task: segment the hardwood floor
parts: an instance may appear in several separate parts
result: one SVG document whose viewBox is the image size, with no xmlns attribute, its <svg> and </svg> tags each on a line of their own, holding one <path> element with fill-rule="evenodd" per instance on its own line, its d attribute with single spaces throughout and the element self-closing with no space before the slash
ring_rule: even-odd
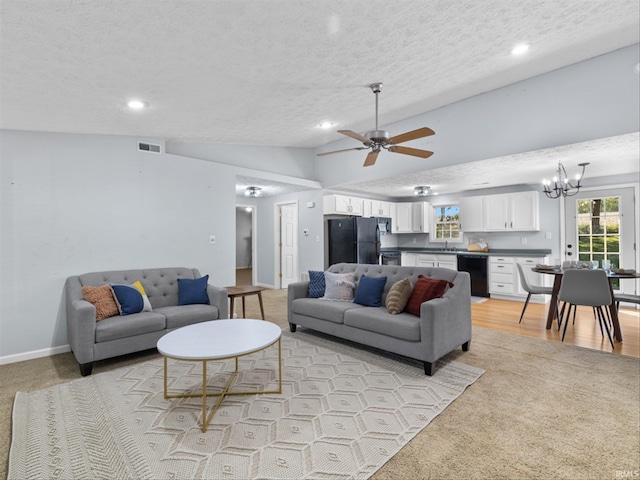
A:
<svg viewBox="0 0 640 480">
<path fill-rule="evenodd" d="M 557 322 L 550 331 L 545 329 L 548 304 L 529 304 L 521 323 L 518 322 L 523 306 L 523 302 L 494 299 L 488 299 L 485 303 L 472 303 L 472 319 L 473 325 L 529 337 L 561 343 L 562 331 L 557 330 Z M 594 319 L 591 307 L 578 307 L 575 324 L 569 324 L 564 342 L 566 344 L 573 345 L 640 358 L 640 311 L 629 308 L 621 308 L 619 312 L 620 323 L 623 337 L 623 343 L 615 341 L 613 351 L 606 335 L 602 337 L 597 320 Z"/>
<path fill-rule="evenodd" d="M 472 323 L 477 326 L 519 335 L 561 343 L 562 333 L 557 330 L 557 323 L 550 331 L 545 328 L 548 304 L 529 303 L 521 324 L 518 323 L 524 302 L 495 299 L 491 298 L 482 303 L 472 303 Z M 629 308 L 621 308 L 619 314 L 623 338 L 622 344 L 614 340 L 614 347 L 613 351 L 607 337 L 602 338 L 598 323 L 594 318 L 591 307 L 578 307 L 575 324 L 568 326 L 564 344 L 573 345 L 640 358 L 640 311 Z M 251 285 L 251 269 L 237 269 L 236 274 L 236 285 Z"/>
</svg>

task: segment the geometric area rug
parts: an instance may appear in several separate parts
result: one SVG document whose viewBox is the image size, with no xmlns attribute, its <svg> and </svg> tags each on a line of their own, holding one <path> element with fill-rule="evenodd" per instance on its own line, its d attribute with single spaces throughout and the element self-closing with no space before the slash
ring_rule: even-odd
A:
<svg viewBox="0 0 640 480">
<path fill-rule="evenodd" d="M 439 361 L 434 376 L 425 376 L 422 363 L 304 332 L 282 334 L 282 393 L 225 397 L 205 434 L 201 430 L 201 398 L 163 399 L 163 362 L 161 358 L 80 379 L 31 393 L 16 393 L 13 414 L 13 431 L 7 478 L 214 479 L 352 479 L 367 479 L 482 375 L 483 370 L 453 361 Z M 234 389 L 277 389 L 277 345 L 240 359 Z M 200 389 L 202 363 L 169 360 L 169 388 L 171 393 Z M 223 387 L 233 366 L 233 360 L 207 363 L 209 390 Z M 209 410 L 217 397 L 209 398 Z"/>
</svg>

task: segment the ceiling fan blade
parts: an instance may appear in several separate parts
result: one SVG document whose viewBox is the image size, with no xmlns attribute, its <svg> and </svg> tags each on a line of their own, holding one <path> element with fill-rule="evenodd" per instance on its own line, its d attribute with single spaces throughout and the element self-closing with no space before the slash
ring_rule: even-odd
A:
<svg viewBox="0 0 640 480">
<path fill-rule="evenodd" d="M 434 154 L 430 151 L 429 151 L 412 148 L 400 146 L 388 146 L 388 151 L 392 152 L 424 158 L 427 158 Z"/>
<path fill-rule="evenodd" d="M 368 145 L 367 146 L 372 144 L 371 140 L 355 132 L 348 130 L 338 130 L 338 133 L 345 135 L 360 141 L 366 145 Z"/>
<path fill-rule="evenodd" d="M 316 154 L 316 156 L 320 156 L 329 155 L 333 154 L 338 153 L 349 151 L 358 150 L 363 150 L 369 148 L 367 147 L 356 147 L 354 148 L 344 149 L 335 151 L 325 152 Z"/>
<path fill-rule="evenodd" d="M 372 150 L 367 156 L 363 165 L 364 167 L 374 165 L 380 152 L 380 150 Z"/>
<path fill-rule="evenodd" d="M 436 134 L 431 128 L 423 127 L 423 128 L 397 135 L 389 139 L 389 144 L 397 144 L 406 142 L 412 140 L 429 136 Z"/>
</svg>

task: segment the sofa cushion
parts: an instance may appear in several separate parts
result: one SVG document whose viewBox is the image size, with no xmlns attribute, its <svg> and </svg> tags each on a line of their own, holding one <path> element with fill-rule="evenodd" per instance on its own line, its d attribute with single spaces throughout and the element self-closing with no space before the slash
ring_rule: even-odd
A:
<svg viewBox="0 0 640 480">
<path fill-rule="evenodd" d="M 209 276 L 207 275 L 197 279 L 177 279 L 178 287 L 178 305 L 209 304 L 209 299 L 207 293 L 207 287 Z"/>
<path fill-rule="evenodd" d="M 386 299 L 386 307 L 390 314 L 395 314 L 401 313 L 404 310 L 413 291 L 413 286 L 408 277 L 393 284 L 388 293 Z"/>
<path fill-rule="evenodd" d="M 323 271 L 313 271 L 309 270 L 309 277 L 310 279 L 308 287 L 308 298 L 319 298 L 325 295 L 325 276 Z"/>
<path fill-rule="evenodd" d="M 380 308 L 363 308 L 346 311 L 344 315 L 344 324 L 356 328 L 377 333 L 383 335 L 416 342 L 420 341 L 420 318 L 404 313 L 396 315 L 392 315 L 387 312 L 386 308 L 382 307 Z"/>
<path fill-rule="evenodd" d="M 292 301 L 291 308 L 293 313 L 321 319 L 335 323 L 343 323 L 343 319 L 345 311 L 353 309 L 362 309 L 363 307 L 352 302 L 338 302 L 328 301 L 321 299 L 300 298 Z"/>
<path fill-rule="evenodd" d="M 454 284 L 446 280 L 437 279 L 425 277 L 424 275 L 419 275 L 417 281 L 414 286 L 413 291 L 406 307 L 407 312 L 420 317 L 420 308 L 422 303 L 432 299 L 442 297 L 448 288 L 453 286 Z"/>
<path fill-rule="evenodd" d="M 95 306 L 96 310 L 96 322 L 113 316 L 119 315 L 119 310 L 112 291 L 110 285 L 103 285 L 101 286 L 83 286 L 81 290 L 84 298 Z"/>
<path fill-rule="evenodd" d="M 216 306 L 200 304 L 192 304 L 194 305 L 172 306 L 159 308 L 154 310 L 156 313 L 160 313 L 166 317 L 166 328 L 171 329 L 205 321 L 217 320 L 219 316 L 219 311 Z"/>
<path fill-rule="evenodd" d="M 325 293 L 322 298 L 329 300 L 333 300 L 349 302 L 353 301 L 353 294 L 355 287 L 355 278 L 353 273 L 340 274 L 329 272 L 324 272 L 325 278 Z"/>
<path fill-rule="evenodd" d="M 381 296 L 386 283 L 387 278 L 386 276 L 380 277 L 368 277 L 365 275 L 361 275 L 354 298 L 354 303 L 366 306 L 375 307 L 379 307 L 381 304 Z"/>
<path fill-rule="evenodd" d="M 96 324 L 95 341 L 98 343 L 110 341 L 165 329 L 166 323 L 165 316 L 154 312 L 141 312 L 125 316 L 116 316 L 105 319 Z"/>
<path fill-rule="evenodd" d="M 144 306 L 144 303 L 142 295 L 138 289 L 131 285 L 112 284 L 111 287 L 118 306 L 120 315 L 125 316 L 141 312 Z"/>
</svg>

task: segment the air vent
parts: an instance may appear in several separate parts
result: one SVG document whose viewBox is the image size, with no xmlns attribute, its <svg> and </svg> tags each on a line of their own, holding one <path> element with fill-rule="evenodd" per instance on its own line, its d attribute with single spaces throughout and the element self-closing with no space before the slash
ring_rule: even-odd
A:
<svg viewBox="0 0 640 480">
<path fill-rule="evenodd" d="M 148 143 L 138 142 L 138 147 L 140 151 L 150 152 L 151 153 L 161 153 L 161 147 L 160 145 L 152 144 Z"/>
</svg>

